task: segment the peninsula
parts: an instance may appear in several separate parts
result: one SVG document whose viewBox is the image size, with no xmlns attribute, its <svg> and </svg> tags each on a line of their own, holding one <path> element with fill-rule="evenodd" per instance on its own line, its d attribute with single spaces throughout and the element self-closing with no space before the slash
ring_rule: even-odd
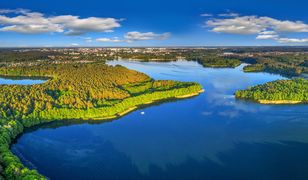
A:
<svg viewBox="0 0 308 180">
<path fill-rule="evenodd" d="M 240 90 L 236 91 L 235 96 L 239 99 L 243 99 L 252 100 L 262 104 L 293 104 L 308 103 L 308 80 L 301 78 L 294 78 L 296 79 L 283 80 L 279 80 L 248 88 L 248 89 L 244 90 Z"/>
<path fill-rule="evenodd" d="M 46 179 L 35 170 L 31 170 L 23 166 L 21 162 L 10 150 L 10 145 L 15 138 L 27 128 L 44 123 L 59 120 L 81 119 L 82 120 L 103 120 L 115 118 L 122 116 L 142 105 L 170 99 L 185 98 L 197 95 L 202 92 L 202 88 L 199 84 L 191 82 L 182 82 L 167 80 L 154 80 L 142 73 L 128 69 L 120 65 L 114 66 L 109 66 L 103 63 L 97 62 L 93 63 L 46 64 L 30 66 L 5 66 L 0 68 L 0 75 L 11 76 L 47 77 L 49 78 L 45 83 L 30 85 L 0 85 L 0 170 L 2 175 L 7 179 Z"/>
</svg>

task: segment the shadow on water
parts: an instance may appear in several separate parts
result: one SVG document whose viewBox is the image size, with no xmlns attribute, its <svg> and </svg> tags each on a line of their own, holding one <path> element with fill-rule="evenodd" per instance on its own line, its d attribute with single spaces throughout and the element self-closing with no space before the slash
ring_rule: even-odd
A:
<svg viewBox="0 0 308 180">
<path fill-rule="evenodd" d="M 200 161 L 188 158 L 185 163 L 178 165 L 169 165 L 165 171 L 154 166 L 150 169 L 151 177 L 155 177 L 158 179 L 194 179 L 198 180 L 205 179 L 232 179 L 236 180 L 243 179 L 289 179 L 308 179 L 308 158 L 307 154 L 308 148 L 308 143 L 290 142 L 283 142 L 279 143 L 239 143 L 235 145 L 235 148 L 227 152 L 221 153 L 217 155 L 221 162 L 220 164 L 207 159 Z"/>
<path fill-rule="evenodd" d="M 101 143 L 95 150 L 95 152 L 69 152 L 73 154 L 76 153 L 79 158 L 72 164 L 66 159 L 61 166 L 54 163 L 58 161 L 53 162 L 48 166 L 53 168 L 40 171 L 43 173 L 47 172 L 51 179 L 99 179 L 118 180 L 122 179 L 131 180 L 168 180 L 172 179 L 181 180 L 202 180 L 209 179 L 213 180 L 218 179 L 238 180 L 255 179 L 275 179 L 279 180 L 288 179 L 308 179 L 308 158 L 307 154 L 308 150 L 308 144 L 296 142 L 266 143 L 239 143 L 235 145 L 234 149 L 218 154 L 218 158 L 220 159 L 220 163 L 214 162 L 209 159 L 198 160 L 188 157 L 185 162 L 178 164 L 169 164 L 164 169 L 152 164 L 147 173 L 141 173 L 138 168 L 131 159 L 122 152 L 118 151 L 113 147 L 112 143 L 108 141 L 102 142 L 98 139 L 92 139 L 88 142 L 92 144 Z M 87 154 L 86 159 L 80 157 L 83 153 Z M 104 162 L 94 165 L 89 162 Z"/>
<path fill-rule="evenodd" d="M 84 120 L 76 119 L 62 120 L 58 120 L 50 122 L 48 122 L 33 126 L 25 129 L 23 133 L 19 135 L 15 139 L 13 144 L 17 143 L 18 139 L 25 134 L 30 133 L 36 131 L 40 129 L 56 129 L 62 127 L 75 125 L 86 124 L 93 125 L 97 124 L 101 124 L 116 121 L 114 120 L 118 120 L 123 117 L 120 117 L 122 116 L 111 119 L 101 120 Z M 134 111 L 145 109 L 149 107 L 152 107 L 159 106 L 165 103 L 170 102 L 184 101 L 190 99 L 197 97 L 195 96 L 191 97 L 189 97 L 185 99 L 181 99 L 173 98 L 159 101 L 149 104 L 139 105 L 138 108 L 128 113 L 136 112 Z"/>
</svg>

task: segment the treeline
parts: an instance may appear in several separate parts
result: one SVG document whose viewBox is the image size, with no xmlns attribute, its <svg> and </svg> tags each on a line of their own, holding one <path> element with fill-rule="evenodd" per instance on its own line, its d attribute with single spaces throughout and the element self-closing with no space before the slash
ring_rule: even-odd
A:
<svg viewBox="0 0 308 180">
<path fill-rule="evenodd" d="M 0 85 L 0 172 L 6 179 L 39 179 L 44 178 L 35 171 L 32 171 L 24 167 L 18 158 L 12 154 L 9 148 L 10 143 L 16 136 L 22 132 L 24 127 L 29 127 L 50 121 L 66 119 L 101 119 L 120 116 L 120 115 L 131 108 L 144 104 L 191 94 L 196 94 L 201 90 L 201 86 L 196 83 L 169 81 L 155 81 L 145 74 L 131 70 L 119 65 L 115 66 L 109 66 L 102 63 L 76 63 L 69 64 L 30 66 L 0 67 L 0 75 L 11 76 L 39 76 L 50 77 L 45 83 L 25 86 L 21 85 Z"/>
<path fill-rule="evenodd" d="M 197 60 L 197 61 L 205 67 L 228 68 L 228 67 L 233 68 L 237 67 L 238 66 L 241 64 L 241 61 L 237 58 L 222 56 L 206 56 L 204 57 Z"/>
<path fill-rule="evenodd" d="M 2 120 L 0 130 L 0 170 L 1 176 L 0 174 L 0 179 L 13 179 L 11 180 L 20 179 L 31 180 L 35 179 L 40 180 L 46 179 L 35 170 L 29 170 L 28 168 L 24 167 L 19 158 L 14 155 L 10 150 L 10 145 L 12 142 L 16 137 L 18 135 L 23 132 L 24 127 L 23 126 L 19 121 L 13 120 L 9 120 L 3 121 L 3 118 Z"/>
<path fill-rule="evenodd" d="M 283 64 L 277 64 L 273 63 L 271 64 L 254 64 L 248 65 L 243 68 L 244 72 L 266 72 L 275 74 L 279 74 L 286 77 L 295 77 L 300 75 L 303 73 L 303 69 L 299 67 L 290 66 Z"/>
<path fill-rule="evenodd" d="M 92 62 L 103 62 L 107 60 L 122 59 L 132 59 L 142 61 L 173 61 L 179 59 L 184 59 L 198 62 L 205 67 L 223 68 L 228 67 L 234 68 L 242 63 L 248 63 L 252 65 L 244 68 L 244 72 L 257 72 L 261 71 L 279 74 L 288 77 L 298 76 L 304 73 L 308 73 L 308 56 L 306 47 L 232 47 L 226 47 L 222 48 L 169 48 L 165 49 L 155 48 L 150 49 L 142 48 L 131 49 L 125 48 L 116 50 L 104 49 L 92 51 L 88 51 L 80 49 L 51 49 L 42 51 L 39 49 L 32 49 L 24 50 L 20 49 L 16 50 L 12 49 L 8 50 L 0 50 L 0 66 L 20 64 L 28 65 L 32 66 L 34 64 L 43 65 L 57 63 L 55 64 L 81 62 L 85 63 Z"/>
<path fill-rule="evenodd" d="M 46 52 L 34 50 L 24 51 L 7 49 L 3 49 L 1 50 L 0 51 L 0 62 L 29 62 L 41 60 L 43 61 L 45 60 L 49 60 L 49 56 L 52 55 L 56 56 L 62 54 L 58 52 Z"/>
<path fill-rule="evenodd" d="M 170 99 L 179 97 L 185 95 L 198 93 L 201 89 L 200 90 L 200 85 L 193 83 L 180 88 L 173 88 L 169 90 L 159 91 L 155 91 L 142 94 L 123 99 L 123 100 L 110 106 L 101 107 L 99 108 L 79 109 L 57 108 L 48 109 L 41 111 L 37 112 L 33 112 L 33 113 L 25 117 L 23 117 L 22 122 L 24 126 L 28 127 L 45 122 L 49 122 L 53 120 L 76 119 L 93 119 L 91 120 L 101 119 L 120 116 L 122 112 L 124 112 L 132 108 L 137 107 L 141 105 L 146 104 L 165 99 Z"/>
<path fill-rule="evenodd" d="M 121 57 L 121 59 L 131 59 L 145 61 L 175 61 L 177 58 L 177 54 L 175 53 L 166 54 L 158 53 L 135 53 L 131 54 L 125 53 L 118 53 L 116 58 L 117 59 L 118 59 L 117 57 Z M 109 57 L 108 59 L 114 60 Z"/>
<path fill-rule="evenodd" d="M 262 71 L 266 72 L 279 74 L 288 77 L 293 77 L 301 75 L 303 73 L 308 73 L 308 54 L 292 53 L 294 54 L 274 55 L 259 55 L 254 57 L 255 61 L 256 62 L 251 65 L 244 67 L 244 71 L 247 72 L 258 72 Z"/>
<path fill-rule="evenodd" d="M 296 79 L 284 80 L 279 80 L 248 88 L 247 90 L 242 90 L 236 91 L 235 96 L 238 98 L 247 99 L 257 101 L 263 100 L 276 101 L 299 101 L 304 103 L 308 103 L 308 80 L 301 78 L 294 78 Z"/>
</svg>

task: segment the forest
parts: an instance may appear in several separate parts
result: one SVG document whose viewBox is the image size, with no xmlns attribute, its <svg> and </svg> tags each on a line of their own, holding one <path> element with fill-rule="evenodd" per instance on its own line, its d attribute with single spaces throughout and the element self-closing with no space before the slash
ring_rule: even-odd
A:
<svg viewBox="0 0 308 180">
<path fill-rule="evenodd" d="M 276 104 L 275 102 L 279 103 L 280 102 L 283 104 L 289 104 L 293 102 L 300 103 L 308 103 L 308 80 L 301 78 L 295 78 L 293 79 L 283 80 L 279 80 L 248 88 L 249 89 L 243 90 L 238 90 L 235 94 L 236 98 L 243 99 L 251 100 L 259 102 L 267 102 L 270 104 Z"/>
<path fill-rule="evenodd" d="M 35 50 L 21 51 L 13 49 L 0 49 L 0 63 L 5 63 L 12 62 L 16 63 L 27 62 L 40 61 L 44 61 L 49 59 L 49 56 L 57 56 L 62 54 L 63 53 L 55 52 L 50 52 L 52 51 L 47 52 L 43 52 Z"/>
<path fill-rule="evenodd" d="M 264 71 L 266 72 L 279 74 L 286 77 L 293 77 L 301 75 L 303 73 L 308 73 L 308 55 L 306 54 L 294 53 L 290 54 L 276 55 L 259 55 L 254 58 L 255 62 L 255 63 L 252 64 L 245 67 L 244 66 L 244 71 L 247 72 L 257 72 Z"/>
<path fill-rule="evenodd" d="M 141 61 L 172 61 L 180 59 L 183 59 L 191 61 L 196 61 L 205 67 L 220 68 L 224 68 L 229 67 L 233 68 L 243 63 L 248 63 L 249 65 L 243 68 L 245 72 L 266 72 L 278 74 L 287 77 L 293 77 L 302 75 L 304 73 L 308 73 L 308 59 L 307 48 L 301 47 L 221 47 L 219 48 L 135 48 L 115 48 L 117 49 L 107 48 L 90 49 L 86 48 L 56 48 L 42 49 L 38 48 L 22 49 L 0 49 L 0 66 L 20 64 L 25 65 L 37 65 L 49 63 L 49 64 L 83 62 L 103 62 L 107 60 L 122 59 L 131 59 Z"/>
<path fill-rule="evenodd" d="M 262 71 L 279 74 L 288 77 L 298 76 L 308 72 L 308 56 L 305 48 L 285 48 L 281 47 L 263 48 L 252 47 L 244 48 L 185 48 L 158 50 L 136 49 L 107 50 L 79 49 L 4 49 L 0 50 L 0 75 L 7 77 L 43 77 L 48 80 L 43 84 L 25 85 L 0 85 L 0 179 L 46 179 L 36 171 L 24 167 L 20 160 L 10 151 L 10 145 L 15 138 L 23 132 L 25 128 L 57 120 L 103 120 L 118 117 L 142 105 L 164 100 L 198 95 L 203 88 L 198 84 L 191 82 L 183 82 L 163 80 L 154 80 L 142 73 L 128 69 L 119 65 L 113 67 L 104 64 L 105 60 L 122 58 L 127 59 L 135 59 L 143 61 L 157 60 L 162 61 L 181 59 L 196 61 L 205 67 L 222 68 L 236 67 L 243 63 L 249 63 L 243 68 L 244 72 L 258 72 Z M 235 96 L 239 99 L 245 99 L 259 102 L 308 103 L 308 80 L 299 78 L 285 80 L 279 80 L 241 90 L 236 91 Z"/>
<path fill-rule="evenodd" d="M 109 66 L 103 63 L 93 63 L 46 64 L 33 66 L 20 66 L 0 67 L 0 75 L 11 76 L 48 77 L 46 83 L 30 85 L 0 85 L 0 168 L 1 178 L 12 179 L 46 179 L 34 170 L 30 170 L 23 166 L 21 162 L 9 149 L 11 143 L 25 128 L 57 120 L 67 120 L 71 119 L 90 120 L 101 120 L 118 117 L 131 110 L 141 105 L 163 100 L 177 98 L 188 95 L 197 95 L 203 89 L 199 84 L 191 82 L 183 82 L 163 80 L 154 80 L 142 73 L 128 69 L 120 65 L 114 66 Z"/>
<path fill-rule="evenodd" d="M 197 60 L 199 63 L 205 67 L 222 68 L 234 68 L 238 66 L 242 63 L 239 59 L 235 58 L 219 56 L 206 56 Z"/>
</svg>

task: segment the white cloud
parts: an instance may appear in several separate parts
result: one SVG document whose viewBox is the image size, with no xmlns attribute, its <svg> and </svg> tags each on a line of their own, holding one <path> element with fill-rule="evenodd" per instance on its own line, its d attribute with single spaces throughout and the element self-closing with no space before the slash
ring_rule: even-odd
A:
<svg viewBox="0 0 308 180">
<path fill-rule="evenodd" d="M 142 32 L 135 31 L 131 31 L 133 32 L 128 32 L 124 37 L 126 40 L 131 41 L 147 40 L 156 39 L 160 40 L 167 39 L 170 35 L 170 33 L 156 34 L 152 32 L 140 33 Z"/>
<path fill-rule="evenodd" d="M 18 9 L 0 9 L 0 14 L 7 14 L 11 13 L 18 14 L 24 14 L 30 12 L 29 10 L 20 8 Z"/>
<path fill-rule="evenodd" d="M 240 17 L 216 19 L 208 20 L 206 23 L 207 26 L 212 28 L 212 31 L 217 32 L 237 34 L 254 34 L 269 30 L 269 29 L 273 30 L 277 32 L 308 32 L 308 24 L 306 24 L 300 21 L 283 21 L 275 19 L 269 17 L 247 16 L 238 16 Z"/>
<path fill-rule="evenodd" d="M 302 39 L 290 38 L 282 38 L 278 35 L 281 33 L 308 33 L 308 24 L 301 21 L 280 20 L 268 17 L 248 16 L 238 16 L 238 14 L 232 13 L 227 16 L 223 14 L 218 15 L 222 17 L 209 20 L 205 22 L 206 26 L 210 28 L 212 32 L 222 33 L 237 34 L 245 35 L 248 34 L 255 34 L 257 39 L 271 39 L 275 40 L 280 43 L 307 43 L 307 38 Z"/>
<path fill-rule="evenodd" d="M 258 39 L 274 39 L 280 37 L 276 34 L 260 34 L 255 38 Z"/>
<path fill-rule="evenodd" d="M 199 16 L 206 17 L 210 17 L 214 15 L 208 13 L 204 13 Z"/>
<path fill-rule="evenodd" d="M 261 35 L 273 35 L 278 34 L 274 31 L 264 31 L 259 33 Z"/>
<path fill-rule="evenodd" d="M 40 25 L 13 25 L 11 26 L 7 26 L 0 29 L 0 31 L 12 31 L 20 33 L 33 34 L 40 33 L 57 32 L 63 32 L 63 30 L 57 26 L 52 25 L 48 26 Z"/>
<path fill-rule="evenodd" d="M 68 35 L 77 35 L 84 34 L 88 32 L 111 32 L 113 28 L 120 27 L 119 20 L 112 18 L 103 18 L 91 17 L 82 19 L 77 16 L 65 15 L 61 16 L 51 17 L 50 20 L 52 23 L 59 24 L 63 25 L 65 29 L 69 30 L 65 33 Z"/>
<path fill-rule="evenodd" d="M 132 42 L 136 41 L 153 40 L 163 40 L 169 38 L 171 34 L 170 33 L 166 33 L 158 34 L 152 32 L 148 32 L 142 33 L 137 31 L 133 31 L 125 34 L 123 39 L 119 39 L 118 37 L 110 38 L 100 38 L 96 39 L 96 41 L 101 42 L 112 42 L 116 43 L 121 42 Z"/>
<path fill-rule="evenodd" d="M 263 29 L 264 31 L 264 26 L 258 24 L 253 21 L 255 21 L 255 17 L 253 16 L 243 16 L 245 17 L 240 17 L 224 19 L 216 19 L 208 20 L 206 23 L 207 26 L 212 28 L 212 30 L 210 31 L 223 33 L 238 34 L 255 34 L 261 32 Z"/>
<path fill-rule="evenodd" d="M 236 17 L 240 15 L 236 13 L 222 13 L 224 14 L 220 14 L 217 16 L 224 17 Z"/>
<path fill-rule="evenodd" d="M 255 38 L 258 39 L 263 39 L 263 40 L 267 39 L 271 39 L 276 41 L 280 43 L 294 44 L 295 43 L 308 43 L 308 38 L 290 38 L 280 37 L 276 32 L 272 31 L 264 31 L 266 32 L 262 32 Z"/>
<path fill-rule="evenodd" d="M 10 31 L 20 33 L 32 34 L 37 33 L 49 33 L 56 32 L 61 33 L 63 32 L 67 35 L 79 35 L 84 34 L 90 32 L 109 32 L 116 28 L 121 26 L 119 22 L 122 20 L 111 18 L 105 18 L 95 17 L 81 18 L 78 16 L 67 15 L 55 16 L 47 16 L 41 13 L 37 12 L 31 12 L 30 10 L 20 9 L 13 10 L 5 9 L 0 9 L 0 31 Z M 18 15 L 10 16 L 4 15 L 8 13 L 13 13 Z"/>
<path fill-rule="evenodd" d="M 124 42 L 124 40 L 121 40 L 117 38 L 100 38 L 96 39 L 96 41 L 101 42 L 114 42 L 112 43 Z"/>
<path fill-rule="evenodd" d="M 277 41 L 281 43 L 308 43 L 308 38 L 301 38 L 303 39 L 295 38 L 278 38 Z"/>
</svg>

